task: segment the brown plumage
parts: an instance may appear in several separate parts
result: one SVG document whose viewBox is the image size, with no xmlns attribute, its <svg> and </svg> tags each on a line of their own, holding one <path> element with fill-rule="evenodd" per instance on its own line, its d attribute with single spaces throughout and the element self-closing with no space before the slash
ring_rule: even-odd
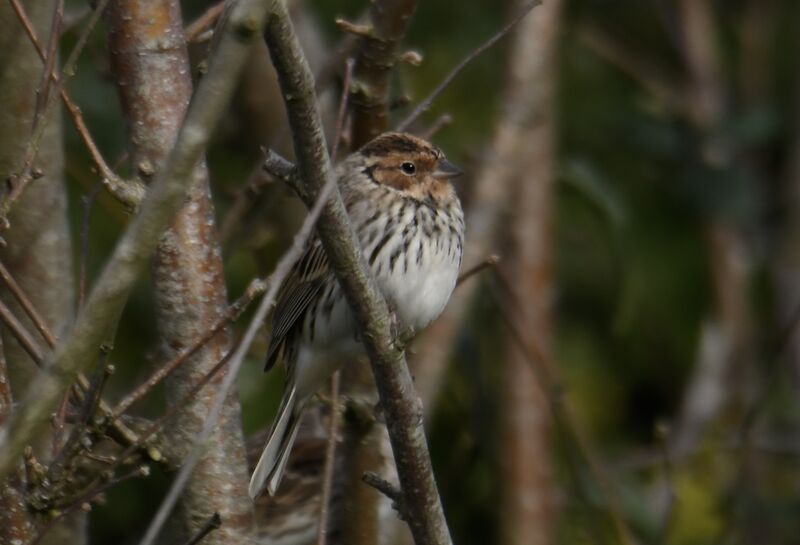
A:
<svg viewBox="0 0 800 545">
<path fill-rule="evenodd" d="M 344 160 L 337 170 L 339 188 L 365 258 L 384 296 L 400 322 L 417 330 L 425 327 L 440 314 L 455 285 L 461 261 L 464 236 L 464 222 L 460 203 L 449 180 L 461 172 L 449 162 L 441 151 L 422 139 L 403 133 L 387 133 L 378 137 Z M 271 323 L 271 333 L 266 365 L 268 370 L 280 359 L 287 367 L 287 382 L 283 399 L 261 458 L 250 482 L 250 496 L 260 495 L 265 483 L 271 495 L 277 489 L 306 402 L 341 363 L 360 352 L 354 320 L 319 240 L 313 240 L 281 288 Z"/>
</svg>

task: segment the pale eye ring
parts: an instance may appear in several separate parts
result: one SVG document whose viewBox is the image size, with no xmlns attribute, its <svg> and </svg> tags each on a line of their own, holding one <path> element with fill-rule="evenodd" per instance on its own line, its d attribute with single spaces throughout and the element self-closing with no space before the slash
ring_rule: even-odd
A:
<svg viewBox="0 0 800 545">
<path fill-rule="evenodd" d="M 415 165 L 411 162 L 403 162 L 400 166 L 401 169 L 403 173 L 410 176 L 415 174 L 416 170 L 416 169 Z"/>
</svg>

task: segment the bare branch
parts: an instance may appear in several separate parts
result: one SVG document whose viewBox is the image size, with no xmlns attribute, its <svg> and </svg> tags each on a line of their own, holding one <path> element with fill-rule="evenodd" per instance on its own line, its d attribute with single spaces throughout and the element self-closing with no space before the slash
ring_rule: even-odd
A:
<svg viewBox="0 0 800 545">
<path fill-rule="evenodd" d="M 155 372 L 142 384 L 126 396 L 112 411 L 112 419 L 120 418 L 135 403 L 143 397 L 168 376 L 187 359 L 231 322 L 237 319 L 249 305 L 253 299 L 263 293 L 268 285 L 260 279 L 255 279 L 250 284 L 243 295 L 227 309 L 225 313 L 219 317 L 217 321 L 193 342 L 184 348 Z"/>
<path fill-rule="evenodd" d="M 55 526 L 59 522 L 77 510 L 86 508 L 90 502 L 106 491 L 124 482 L 136 477 L 144 477 L 149 475 L 149 469 L 145 466 L 140 466 L 120 476 L 109 480 L 88 491 L 73 502 L 71 506 L 57 513 L 55 517 L 44 526 L 30 543 L 30 545 L 38 545 L 43 539 Z"/>
<path fill-rule="evenodd" d="M 353 72 L 354 67 L 354 63 L 353 59 L 347 59 L 345 63 L 345 70 L 340 103 L 337 117 L 333 143 L 331 151 L 331 162 L 335 164 L 339 146 L 341 142 L 343 130 L 347 114 L 348 100 Z"/>
<path fill-rule="evenodd" d="M 540 4 L 542 0 L 530 0 L 523 5 L 515 16 L 501 29 L 477 48 L 471 52 L 457 65 L 452 70 L 434 90 L 421 102 L 415 108 L 401 123 L 397 125 L 396 130 L 401 131 L 405 130 L 423 113 L 428 110 L 433 101 L 438 97 L 464 68 L 476 58 L 489 49 L 499 41 L 511 30 L 535 7 Z"/>
<path fill-rule="evenodd" d="M 57 340 L 49 327 L 28 296 L 4 265 L 0 261 L 0 279 L 14 297 L 51 349 L 55 348 Z M 45 357 L 44 353 L 26 329 L 16 318 L 6 306 L 0 303 L 0 320 L 5 322 L 20 344 L 28 353 L 36 364 L 41 366 Z M 137 443 L 136 434 L 120 421 L 114 421 L 112 425 L 115 438 L 124 445 L 128 445 Z M 77 375 L 77 387 L 72 390 L 79 399 L 89 388 L 89 381 L 80 371 Z M 107 416 L 110 410 L 105 401 L 99 400 L 99 407 Z M 64 409 L 58 411 L 56 415 L 63 415 L 67 402 L 66 396 L 61 405 Z"/>
<path fill-rule="evenodd" d="M 20 410 L 0 432 L 0 476 L 5 475 L 14 467 L 24 447 L 35 433 L 47 424 L 49 416 L 59 401 L 65 385 L 71 382 L 76 373 L 90 364 L 97 349 L 112 333 L 108 327 L 115 322 L 132 286 L 177 210 L 181 206 L 195 166 L 206 146 L 217 123 L 225 111 L 239 74 L 244 65 L 250 45 L 259 35 L 268 7 L 258 0 L 241 0 L 234 5 L 219 46 L 211 56 L 208 73 L 201 81 L 172 152 L 151 187 L 138 215 L 127 228 L 72 328 L 59 345 L 49 365 L 37 375 L 22 401 Z"/>
<path fill-rule="evenodd" d="M 264 152 L 264 160 L 262 166 L 263 169 L 278 180 L 294 188 L 298 186 L 297 179 L 297 167 L 272 149 L 266 149 Z"/>
<path fill-rule="evenodd" d="M 18 470 L 16 475 L 0 481 L 0 542 L 7 543 L 27 543 L 32 529 L 23 492 L 23 487 Z M 13 403 L 11 387 L 4 350 L 0 339 L 0 426 L 11 416 Z"/>
<path fill-rule="evenodd" d="M 100 173 L 104 184 L 112 195 L 129 208 L 134 211 L 144 197 L 145 186 L 136 180 L 124 181 L 116 175 L 106 162 L 93 139 L 83 118 L 80 108 L 74 103 L 65 89 L 60 85 L 60 95 L 63 103 L 74 122 L 76 129 Z M 55 55 L 44 52 L 23 6 L 16 0 L 10 0 L 13 7 L 29 38 L 41 60 L 47 65 L 45 73 L 50 78 L 46 81 L 51 81 L 59 86 L 60 75 L 54 70 L 51 62 Z M 48 106 L 47 97 L 41 102 L 37 102 L 37 119 L 43 116 Z M 50 48 L 54 47 L 52 42 Z"/>
<path fill-rule="evenodd" d="M 339 394 L 340 374 L 337 370 L 331 378 L 330 385 L 330 418 L 322 479 L 322 489 L 320 497 L 318 531 L 316 545 L 325 545 L 327 540 L 328 523 L 333 482 L 333 478 L 339 422 Z"/>
<path fill-rule="evenodd" d="M 17 341 L 37 365 L 41 367 L 43 363 L 44 355 L 42 350 L 25 327 L 20 322 L 11 311 L 4 303 L 0 302 L 0 319 L 7 327 Z"/>
<path fill-rule="evenodd" d="M 223 12 L 226 2 L 222 0 L 213 5 L 186 27 L 184 31 L 184 38 L 187 43 L 195 42 L 201 35 L 215 24 Z"/>
<path fill-rule="evenodd" d="M 370 472 L 365 472 L 361 478 L 365 483 L 379 491 L 393 502 L 393 506 L 398 513 L 401 519 L 406 520 L 408 515 L 405 510 L 405 503 L 403 498 L 403 494 L 400 488 L 374 473 Z"/>
<path fill-rule="evenodd" d="M 194 384 L 231 350 L 226 312 L 227 294 L 214 219 L 206 162 L 201 158 L 195 165 L 186 202 L 161 240 L 154 255 L 152 271 L 156 324 L 160 345 L 167 358 L 182 355 L 166 372 L 157 373 L 155 379 L 165 378 L 167 402 L 172 405 L 194 389 Z M 187 45 L 184 39 L 180 2 L 176 0 L 116 0 L 108 9 L 107 20 L 111 67 L 129 127 L 131 164 L 142 179 L 148 180 L 157 172 L 174 144 L 187 108 L 192 98 L 192 80 Z M 252 506 L 245 492 L 248 475 L 238 396 L 231 395 L 226 398 L 220 419 L 202 453 L 201 460 L 182 495 L 180 509 L 174 517 L 178 534 L 184 540 L 196 534 L 202 521 L 216 511 L 226 520 L 226 525 L 205 540 L 209 543 L 253 542 Z M 168 458 L 180 460 L 188 453 L 192 439 L 203 426 L 215 400 L 215 389 L 209 388 L 198 392 L 169 423 L 162 442 Z M 198 344 L 196 338 L 209 329 L 216 332 Z M 219 381 L 228 370 L 224 368 L 215 379 Z"/>
<path fill-rule="evenodd" d="M 389 103 L 389 76 L 398 58 L 397 49 L 406 32 L 417 4 L 417 0 L 380 0 L 371 3 L 369 14 L 369 24 L 356 25 L 338 21 L 341 28 L 358 36 L 360 42 L 353 73 L 353 83 L 350 87 L 350 100 L 353 120 L 352 139 L 354 147 L 358 147 L 385 131 L 388 125 Z"/>
<path fill-rule="evenodd" d="M 33 164 L 38 152 L 39 145 L 44 133 L 45 125 L 40 123 L 35 128 L 22 158 L 21 166 L 10 178 L 12 185 L 11 189 L 0 204 L 0 217 L 7 218 L 9 210 L 31 182 L 38 176 L 39 169 L 34 168 Z M 90 34 L 103 12 L 109 0 L 99 0 L 68 58 L 55 84 L 55 91 L 47 96 L 41 116 L 47 116 L 54 101 L 53 97 L 62 93 L 67 77 L 74 72 L 77 61 L 85 46 Z M 10 0 L 18 16 L 21 20 L 25 17 L 23 9 L 17 0 Z M 29 36 L 33 43 L 37 43 L 31 26 L 26 26 L 26 30 L 30 30 Z M 40 46 L 36 48 L 42 58 L 46 59 L 46 55 Z"/>
<path fill-rule="evenodd" d="M 461 273 L 457 281 L 456 286 L 458 286 L 471 277 L 479 273 L 488 268 L 496 266 L 500 262 L 500 257 L 496 255 L 492 255 L 483 261 Z"/>
<path fill-rule="evenodd" d="M 451 540 L 433 475 L 422 423 L 422 415 L 402 349 L 393 339 L 388 308 L 373 280 L 368 274 L 340 195 L 336 190 L 333 194 L 320 219 L 318 233 L 353 311 L 370 358 L 386 419 L 400 479 L 408 506 L 410 527 L 418 544 L 450 544 Z M 283 91 L 293 135 L 295 153 L 298 159 L 298 171 L 303 184 L 299 192 L 307 204 L 313 202 L 333 176 L 315 98 L 313 78 L 293 30 L 283 2 L 272 1 L 274 12 L 267 25 L 265 36 Z"/>
<path fill-rule="evenodd" d="M 440 131 L 444 128 L 452 124 L 453 120 L 452 116 L 448 114 L 442 114 L 422 135 L 422 137 L 427 140 L 429 140 Z"/>
<path fill-rule="evenodd" d="M 331 177 L 321 191 L 293 242 L 292 246 L 278 263 L 270 280 L 270 286 L 259 305 L 241 341 L 230 357 L 231 366 L 218 389 L 214 404 L 206 418 L 204 426 L 193 443 L 193 447 L 184 461 L 168 492 L 139 545 L 152 545 L 176 503 L 187 482 L 190 475 L 198 461 L 207 440 L 217 423 L 224 402 L 248 351 L 268 312 L 274 303 L 278 290 L 296 262 L 300 258 L 314 227 L 324 208 L 329 196 L 335 192 L 335 178 Z"/>
<path fill-rule="evenodd" d="M 34 118 L 33 128 L 35 129 L 43 117 L 46 103 L 49 95 L 51 76 L 57 55 L 57 50 L 61 24 L 64 12 L 64 4 L 63 0 L 56 0 L 48 42 L 46 58 L 44 61 L 45 65 L 41 80 L 37 89 L 37 97 Z"/>
</svg>

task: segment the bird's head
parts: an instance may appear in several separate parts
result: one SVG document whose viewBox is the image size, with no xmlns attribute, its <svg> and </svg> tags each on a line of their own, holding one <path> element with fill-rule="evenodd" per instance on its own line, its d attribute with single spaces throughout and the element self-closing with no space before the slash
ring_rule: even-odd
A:
<svg viewBox="0 0 800 545">
<path fill-rule="evenodd" d="M 448 198 L 452 194 L 451 179 L 462 174 L 461 170 L 446 159 L 442 151 L 425 140 L 406 133 L 390 132 L 380 135 L 365 145 L 357 152 L 363 160 L 365 173 L 376 183 L 384 185 L 413 198 L 420 200 Z"/>
</svg>

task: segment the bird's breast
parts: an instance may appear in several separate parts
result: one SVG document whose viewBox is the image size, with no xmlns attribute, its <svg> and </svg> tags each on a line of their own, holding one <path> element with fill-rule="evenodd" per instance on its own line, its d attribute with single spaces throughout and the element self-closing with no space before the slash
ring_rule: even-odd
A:
<svg viewBox="0 0 800 545">
<path fill-rule="evenodd" d="M 460 266 L 463 246 L 463 220 L 458 207 L 454 212 L 402 200 L 387 205 L 377 214 L 366 209 L 355 210 L 353 215 L 364 255 L 383 293 L 403 323 L 418 330 L 425 327 L 441 313 L 455 287 Z"/>
</svg>

